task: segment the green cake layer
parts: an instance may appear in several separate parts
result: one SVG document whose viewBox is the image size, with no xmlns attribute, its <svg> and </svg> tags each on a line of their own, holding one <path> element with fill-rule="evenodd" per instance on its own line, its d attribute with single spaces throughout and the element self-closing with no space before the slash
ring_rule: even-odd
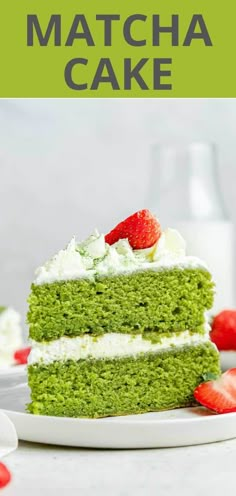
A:
<svg viewBox="0 0 236 496">
<path fill-rule="evenodd" d="M 28 372 L 32 403 L 27 407 L 31 413 L 43 415 L 77 417 L 88 417 L 92 418 L 148 412 L 187 406 L 194 404 L 193 392 L 196 386 L 203 381 L 203 375 L 209 373 L 220 376 L 219 355 L 213 344 L 209 342 L 204 344 L 153 354 L 140 354 L 134 358 L 130 357 L 117 359 L 83 360 L 61 362 L 57 361 L 48 365 L 38 364 L 29 366 Z"/>
<path fill-rule="evenodd" d="M 64 335 L 69 336 L 75 336 L 87 333 L 98 335 L 108 332 L 141 334 L 145 337 L 155 341 L 154 333 L 169 333 L 187 330 L 195 332 L 201 332 L 204 321 L 204 312 L 212 307 L 213 301 L 213 284 L 210 273 L 202 269 L 181 269 L 176 268 L 155 272 L 150 270 L 143 272 L 117 276 L 98 278 L 94 281 L 83 279 L 39 285 L 33 285 L 29 301 L 28 321 L 30 326 L 30 338 L 39 341 L 48 341 L 57 339 Z"/>
</svg>

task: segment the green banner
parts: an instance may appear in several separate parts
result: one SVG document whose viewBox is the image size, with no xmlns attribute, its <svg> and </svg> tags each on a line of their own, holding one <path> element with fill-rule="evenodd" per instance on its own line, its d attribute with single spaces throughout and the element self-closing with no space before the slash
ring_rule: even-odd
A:
<svg viewBox="0 0 236 496">
<path fill-rule="evenodd" d="M 236 5 L 234 0 L 225 0 L 224 4 L 215 0 L 163 0 L 155 1 L 128 0 L 124 1 L 104 0 L 7 0 L 1 8 L 0 27 L 1 59 L 0 97 L 162 97 L 236 97 L 235 42 L 235 23 Z"/>
</svg>

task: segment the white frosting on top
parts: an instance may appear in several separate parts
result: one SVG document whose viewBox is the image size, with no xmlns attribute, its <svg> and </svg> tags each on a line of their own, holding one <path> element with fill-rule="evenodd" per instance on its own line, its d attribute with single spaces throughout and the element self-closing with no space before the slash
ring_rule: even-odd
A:
<svg viewBox="0 0 236 496">
<path fill-rule="evenodd" d="M 21 348 L 23 343 L 22 336 L 22 332 L 20 324 L 21 319 L 20 314 L 11 308 L 7 308 L 0 313 L 0 367 L 5 367 L 11 365 L 15 363 L 14 358 L 14 352 Z"/>
<path fill-rule="evenodd" d="M 139 353 L 158 352 L 174 347 L 180 348 L 186 345 L 192 346 L 209 341 L 209 333 L 207 328 L 203 335 L 197 334 L 192 334 L 188 331 L 184 331 L 171 337 L 162 337 L 161 341 L 157 343 L 153 343 L 147 339 L 143 339 L 141 335 L 136 335 L 117 333 L 107 333 L 101 336 L 95 338 L 89 335 L 85 335 L 72 338 L 66 337 L 62 337 L 51 342 L 40 342 L 32 341 L 32 348 L 28 360 L 28 365 L 40 362 L 47 364 L 57 360 L 63 361 L 68 360 L 75 360 L 92 358 L 96 359 L 121 357 L 138 355 Z"/>
<path fill-rule="evenodd" d="M 186 256 L 186 252 L 185 241 L 176 229 L 167 229 L 161 235 L 157 243 L 152 247 L 147 249 L 133 250 L 127 239 L 120 240 L 111 246 L 105 243 L 105 236 L 95 231 L 88 239 L 81 243 L 77 243 L 74 237 L 66 248 L 60 251 L 50 260 L 36 270 L 35 284 L 39 284 L 50 283 L 56 281 L 70 280 L 82 278 L 88 278 L 92 279 L 97 275 L 110 275 L 123 274 L 147 270 L 153 270 L 157 271 L 166 268 L 178 267 L 182 269 L 189 268 L 202 268 L 207 269 L 206 265 L 199 259 L 195 257 Z"/>
</svg>

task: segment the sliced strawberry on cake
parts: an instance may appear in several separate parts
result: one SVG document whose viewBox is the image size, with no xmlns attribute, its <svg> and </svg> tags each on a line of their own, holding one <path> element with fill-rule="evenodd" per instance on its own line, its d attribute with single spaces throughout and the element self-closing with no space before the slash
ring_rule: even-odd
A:
<svg viewBox="0 0 236 496">
<path fill-rule="evenodd" d="M 161 226 L 156 218 L 148 209 L 144 209 L 137 212 L 130 216 L 126 219 L 120 223 L 105 236 L 105 241 L 110 245 L 112 245 L 121 239 L 128 239 L 130 246 L 134 249 L 143 249 L 148 248 L 152 246 L 157 242 L 161 235 Z"/>
</svg>

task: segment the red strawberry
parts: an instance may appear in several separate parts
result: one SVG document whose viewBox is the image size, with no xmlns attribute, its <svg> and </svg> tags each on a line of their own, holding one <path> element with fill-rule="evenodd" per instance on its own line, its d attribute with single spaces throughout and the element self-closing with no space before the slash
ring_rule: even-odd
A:
<svg viewBox="0 0 236 496">
<path fill-rule="evenodd" d="M 110 233 L 105 236 L 105 240 L 110 246 L 116 242 L 120 239 L 128 238 L 129 243 L 133 249 L 141 249 L 148 248 L 154 245 L 158 240 L 161 234 L 161 229 L 160 225 L 158 221 L 152 213 L 149 210 L 145 209 L 137 212 L 132 215 L 117 225 Z"/>
<path fill-rule="evenodd" d="M 236 368 L 232 368 L 234 369 L 227 370 L 219 379 L 202 383 L 195 389 L 194 394 L 195 399 L 202 405 L 218 413 L 223 413 L 236 412 Z"/>
<path fill-rule="evenodd" d="M 219 350 L 236 350 L 236 310 L 224 310 L 217 315 L 214 319 L 212 325 L 212 330 L 210 333 L 210 338 L 216 345 Z"/>
<path fill-rule="evenodd" d="M 14 357 L 15 361 L 19 364 L 25 364 L 27 363 L 27 359 L 29 354 L 32 348 L 28 347 L 16 351 L 14 355 Z"/>
<path fill-rule="evenodd" d="M 0 463 L 0 488 L 2 488 L 4 487 L 10 482 L 11 478 L 11 474 L 7 468 L 3 463 Z"/>
</svg>

